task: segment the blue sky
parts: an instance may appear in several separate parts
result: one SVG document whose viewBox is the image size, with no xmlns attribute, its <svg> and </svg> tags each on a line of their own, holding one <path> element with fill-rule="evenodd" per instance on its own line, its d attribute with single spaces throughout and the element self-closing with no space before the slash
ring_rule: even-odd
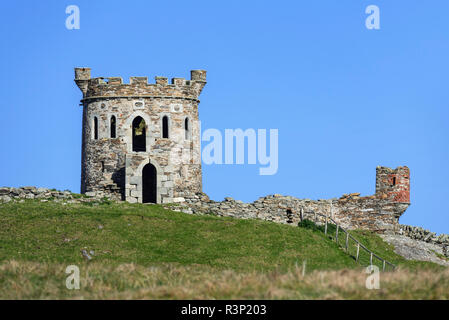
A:
<svg viewBox="0 0 449 320">
<path fill-rule="evenodd" d="M 276 193 L 314 199 L 337 197 L 348 192 L 374 193 L 376 165 L 395 167 L 406 164 L 411 170 L 411 205 L 400 221 L 407 224 L 419 225 L 439 233 L 449 233 L 449 143 L 449 89 L 449 29 L 447 25 L 449 1 L 337 1 L 326 0 L 302 1 L 79 1 L 17 1 L 2 1 L 0 8 L 2 49 L 0 53 L 2 97 L 0 123 L 1 150 L 0 165 L 0 185 L 11 186 L 31 185 L 79 191 L 81 148 L 81 93 L 72 80 L 74 66 L 92 67 L 92 76 L 146 76 L 189 77 L 190 69 L 207 69 L 208 83 L 201 96 L 200 113 L 203 128 L 279 129 L 279 170 L 275 176 L 259 176 L 259 165 L 203 165 L 203 190 L 217 201 L 227 196 L 250 202 L 261 196 Z M 65 7 L 73 4 L 79 6 L 81 13 L 81 30 L 67 30 Z M 381 30 L 367 30 L 365 8 L 371 3 L 380 7 Z"/>
</svg>

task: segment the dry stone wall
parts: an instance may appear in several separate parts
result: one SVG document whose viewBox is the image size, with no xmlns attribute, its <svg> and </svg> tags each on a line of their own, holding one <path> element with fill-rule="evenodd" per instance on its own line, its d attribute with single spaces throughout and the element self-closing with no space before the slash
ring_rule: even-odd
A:
<svg viewBox="0 0 449 320">
<path fill-rule="evenodd" d="M 449 234 L 442 234 L 438 235 L 435 233 L 420 227 L 406 225 L 400 224 L 398 234 L 407 236 L 412 239 L 440 245 L 449 246 Z"/>
<path fill-rule="evenodd" d="M 35 200 L 46 201 L 66 201 L 70 203 L 96 202 L 106 200 L 115 200 L 109 198 L 103 193 L 93 193 L 82 195 L 73 193 L 69 191 L 59 191 L 54 189 L 40 188 L 32 186 L 28 186 L 19 188 L 9 187 L 0 187 L 0 203 L 7 203 L 13 201 Z"/>
</svg>

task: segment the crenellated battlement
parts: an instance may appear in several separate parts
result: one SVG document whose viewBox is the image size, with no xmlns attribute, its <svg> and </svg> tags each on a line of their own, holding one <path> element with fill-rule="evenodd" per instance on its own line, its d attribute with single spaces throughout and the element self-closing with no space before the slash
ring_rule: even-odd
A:
<svg viewBox="0 0 449 320">
<path fill-rule="evenodd" d="M 167 98 L 181 98 L 197 100 L 203 89 L 206 83 L 206 70 L 191 70 L 191 79 L 187 80 L 184 78 L 172 78 L 170 84 L 167 77 L 155 76 L 155 83 L 148 83 L 148 77 L 138 77 L 134 76 L 129 78 L 129 83 L 124 83 L 122 77 L 102 77 L 90 78 L 91 68 L 75 68 L 75 82 L 83 93 L 83 100 L 89 99 L 115 97 L 144 97 Z"/>
</svg>

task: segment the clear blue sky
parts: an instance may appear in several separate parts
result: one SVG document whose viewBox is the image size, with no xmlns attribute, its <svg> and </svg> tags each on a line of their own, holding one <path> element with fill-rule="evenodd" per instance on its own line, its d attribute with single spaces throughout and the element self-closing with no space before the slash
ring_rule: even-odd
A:
<svg viewBox="0 0 449 320">
<path fill-rule="evenodd" d="M 200 114 L 203 128 L 254 128 L 279 129 L 279 170 L 275 176 L 259 176 L 259 165 L 203 166 L 203 190 L 217 201 L 227 196 L 250 202 L 261 196 L 276 193 L 314 199 L 337 197 L 348 192 L 374 193 L 376 165 L 391 166 L 407 165 L 411 170 L 411 205 L 401 219 L 402 223 L 422 226 L 437 232 L 449 233 L 449 107 L 449 30 L 448 25 L 449 1 L 314 0 L 306 1 L 62 1 L 2 1 L 0 8 L 1 63 L 0 169 L 0 185 L 11 186 L 33 185 L 79 192 L 81 148 L 81 93 L 72 80 L 74 66 L 92 67 L 92 76 L 147 76 L 188 77 L 191 69 L 208 69 L 208 83 L 201 97 Z M 372 3 L 380 7 L 381 30 L 365 29 L 365 8 Z M 72 4 L 78 5 L 81 11 L 81 30 L 67 30 L 65 7 Z"/>
</svg>

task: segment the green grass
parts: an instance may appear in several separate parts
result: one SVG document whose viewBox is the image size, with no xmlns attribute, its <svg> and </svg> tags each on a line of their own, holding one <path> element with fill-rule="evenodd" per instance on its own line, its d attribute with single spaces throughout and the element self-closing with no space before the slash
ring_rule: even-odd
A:
<svg viewBox="0 0 449 320">
<path fill-rule="evenodd" d="M 204 265 L 221 269 L 231 269 L 241 271 L 287 271 L 307 261 L 307 270 L 334 270 L 346 268 L 352 269 L 362 267 L 364 263 L 358 263 L 332 240 L 325 237 L 321 231 L 310 226 L 296 227 L 255 220 L 247 220 L 217 217 L 210 215 L 197 216 L 166 210 L 158 205 L 148 205 L 106 202 L 79 204 L 67 204 L 29 200 L 21 203 L 0 204 L 0 261 L 12 260 L 51 263 L 83 263 L 82 249 L 95 251 L 92 261 L 102 263 L 116 265 L 124 263 L 133 263 L 144 266 L 168 263 L 179 265 Z M 422 267 L 436 267 L 433 264 L 407 261 L 393 252 L 393 248 L 376 235 L 362 231 L 354 233 L 358 239 L 382 257 L 398 265 L 411 268 Z"/>
<path fill-rule="evenodd" d="M 393 247 L 384 242 L 378 235 L 365 231 L 350 231 L 354 236 L 377 254 L 398 266 L 397 272 L 383 272 L 380 292 L 365 289 L 367 257 L 362 255 L 357 263 L 354 258 L 354 246 L 350 245 L 348 254 L 344 249 L 344 236 L 335 241 L 335 226 L 329 224 L 328 235 L 324 235 L 322 227 L 305 220 L 297 227 L 256 220 L 247 220 L 217 217 L 210 215 L 191 215 L 167 210 L 158 205 L 127 204 L 104 201 L 75 204 L 29 200 L 20 203 L 14 202 L 0 205 L 0 299 L 59 299 L 63 298 L 94 299 L 336 299 L 448 299 L 449 270 L 432 263 L 409 261 L 394 253 Z M 81 290 L 69 290 L 65 287 L 66 267 L 73 264 L 79 266 L 81 273 Z M 86 261 L 80 250 L 95 251 L 91 261 Z M 306 260 L 306 270 L 301 269 Z"/>
</svg>

